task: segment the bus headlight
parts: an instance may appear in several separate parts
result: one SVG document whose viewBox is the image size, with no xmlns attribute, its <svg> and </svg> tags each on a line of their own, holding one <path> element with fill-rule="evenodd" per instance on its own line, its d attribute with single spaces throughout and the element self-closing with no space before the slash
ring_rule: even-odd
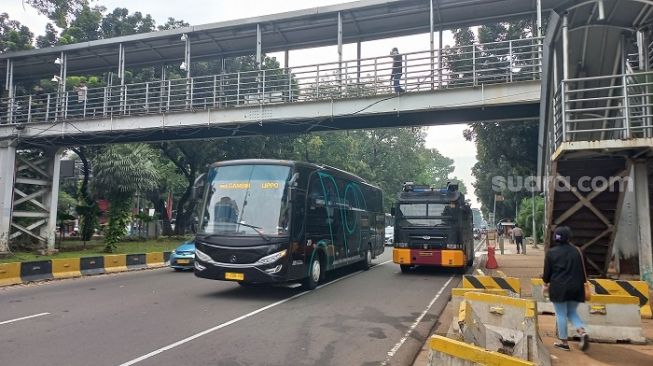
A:
<svg viewBox="0 0 653 366">
<path fill-rule="evenodd" d="M 271 264 L 277 261 L 282 258 L 287 254 L 287 249 L 286 251 L 285 249 L 281 251 L 264 257 L 258 260 L 255 264 L 256 265 L 264 265 Z"/>
<path fill-rule="evenodd" d="M 203 262 L 213 262 L 211 258 L 211 257 L 199 250 L 196 250 L 195 254 L 196 258 Z"/>
<path fill-rule="evenodd" d="M 460 244 L 446 244 L 446 248 L 449 249 L 453 250 L 458 249 L 462 249 Z"/>
<path fill-rule="evenodd" d="M 395 242 L 395 247 L 398 248 L 408 248 L 408 243 L 402 242 L 397 242 L 396 244 Z"/>
</svg>

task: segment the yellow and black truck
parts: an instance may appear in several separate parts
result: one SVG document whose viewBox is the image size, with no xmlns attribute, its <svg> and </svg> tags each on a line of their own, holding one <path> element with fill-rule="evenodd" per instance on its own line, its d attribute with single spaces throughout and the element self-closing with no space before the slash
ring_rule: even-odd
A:
<svg viewBox="0 0 653 366">
<path fill-rule="evenodd" d="M 473 219 L 471 208 L 460 191 L 458 185 L 449 183 L 446 188 L 438 189 L 428 185 L 416 185 L 411 182 L 406 182 L 397 197 L 396 205 L 392 209 L 392 214 L 395 218 L 394 237 L 393 261 L 400 265 L 402 272 L 408 272 L 412 267 L 419 266 L 452 267 L 464 271 L 473 264 L 474 256 Z"/>
</svg>

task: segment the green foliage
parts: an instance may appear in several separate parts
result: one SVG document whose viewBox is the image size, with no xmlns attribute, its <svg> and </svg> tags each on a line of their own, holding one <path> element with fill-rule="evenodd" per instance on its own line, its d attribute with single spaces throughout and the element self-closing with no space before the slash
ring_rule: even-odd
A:
<svg viewBox="0 0 653 366">
<path fill-rule="evenodd" d="M 100 26 L 102 38 L 109 38 L 133 34 L 151 32 L 155 30 L 155 22 L 149 13 L 144 16 L 141 12 L 136 12 L 130 15 L 128 9 L 124 8 L 116 8 L 110 13 L 106 15 L 102 21 Z"/>
<path fill-rule="evenodd" d="M 59 44 L 69 44 L 96 40 L 101 38 L 100 27 L 100 23 L 103 18 L 103 13 L 107 8 L 97 6 L 92 8 L 85 4 L 80 10 L 75 13 L 75 18 L 70 23 L 69 27 L 63 30 Z"/>
<path fill-rule="evenodd" d="M 32 43 L 34 35 L 27 26 L 23 26 L 20 22 L 10 19 L 8 13 L 0 13 L 0 53 L 3 53 L 11 51 L 27 50 L 33 48 Z"/>
<path fill-rule="evenodd" d="M 54 27 L 52 23 L 47 23 L 45 29 L 44 35 L 38 36 L 36 42 L 36 48 L 46 48 L 56 46 L 58 42 L 58 32 Z"/>
<path fill-rule="evenodd" d="M 93 185 L 98 195 L 107 198 L 110 203 L 108 227 L 105 232 L 105 241 L 107 245 L 106 251 L 110 252 L 114 249 L 114 245 L 125 235 L 129 217 L 132 198 L 136 192 L 152 190 L 156 186 L 160 176 L 153 163 L 156 156 L 153 149 L 143 143 L 133 145 L 124 145 L 112 146 L 93 159 L 94 177 Z"/>
<path fill-rule="evenodd" d="M 25 3 L 33 7 L 41 14 L 46 15 L 50 20 L 54 21 L 57 26 L 61 28 L 65 28 L 67 24 L 68 18 L 75 14 L 78 10 L 87 5 L 88 0 L 24 0 Z"/>
<path fill-rule="evenodd" d="M 532 204 L 533 200 L 530 196 L 522 199 L 519 208 L 517 219 L 517 224 L 523 229 L 525 236 L 532 236 L 532 216 L 533 218 L 532 209 Z M 535 224 L 538 241 L 542 242 L 544 234 L 543 230 L 544 214 L 544 198 L 536 194 L 535 199 Z"/>
</svg>

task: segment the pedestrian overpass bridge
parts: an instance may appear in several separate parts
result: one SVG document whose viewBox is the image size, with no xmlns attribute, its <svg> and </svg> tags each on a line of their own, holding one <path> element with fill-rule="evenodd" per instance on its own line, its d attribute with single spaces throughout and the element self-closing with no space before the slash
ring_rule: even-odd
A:
<svg viewBox="0 0 653 366">
<path fill-rule="evenodd" d="M 14 139 L 26 144 L 44 144 L 61 146 L 277 134 L 282 133 L 303 133 L 312 131 L 443 124 L 493 120 L 498 121 L 536 119 L 539 113 L 541 58 L 541 38 L 531 38 L 403 54 L 402 93 L 395 93 L 390 84 L 392 59 L 387 56 L 287 68 L 255 70 L 87 89 L 79 93 L 71 90 L 60 93 L 16 96 L 0 99 L 0 140 Z"/>
</svg>

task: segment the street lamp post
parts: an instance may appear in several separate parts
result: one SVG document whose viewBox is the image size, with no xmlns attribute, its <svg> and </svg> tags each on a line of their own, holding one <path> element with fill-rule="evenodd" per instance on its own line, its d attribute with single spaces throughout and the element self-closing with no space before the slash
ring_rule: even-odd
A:
<svg viewBox="0 0 653 366">
<path fill-rule="evenodd" d="M 537 235 L 536 227 L 535 208 L 535 188 L 531 186 L 532 198 L 532 223 L 533 243 L 533 248 L 538 248 Z"/>
</svg>

